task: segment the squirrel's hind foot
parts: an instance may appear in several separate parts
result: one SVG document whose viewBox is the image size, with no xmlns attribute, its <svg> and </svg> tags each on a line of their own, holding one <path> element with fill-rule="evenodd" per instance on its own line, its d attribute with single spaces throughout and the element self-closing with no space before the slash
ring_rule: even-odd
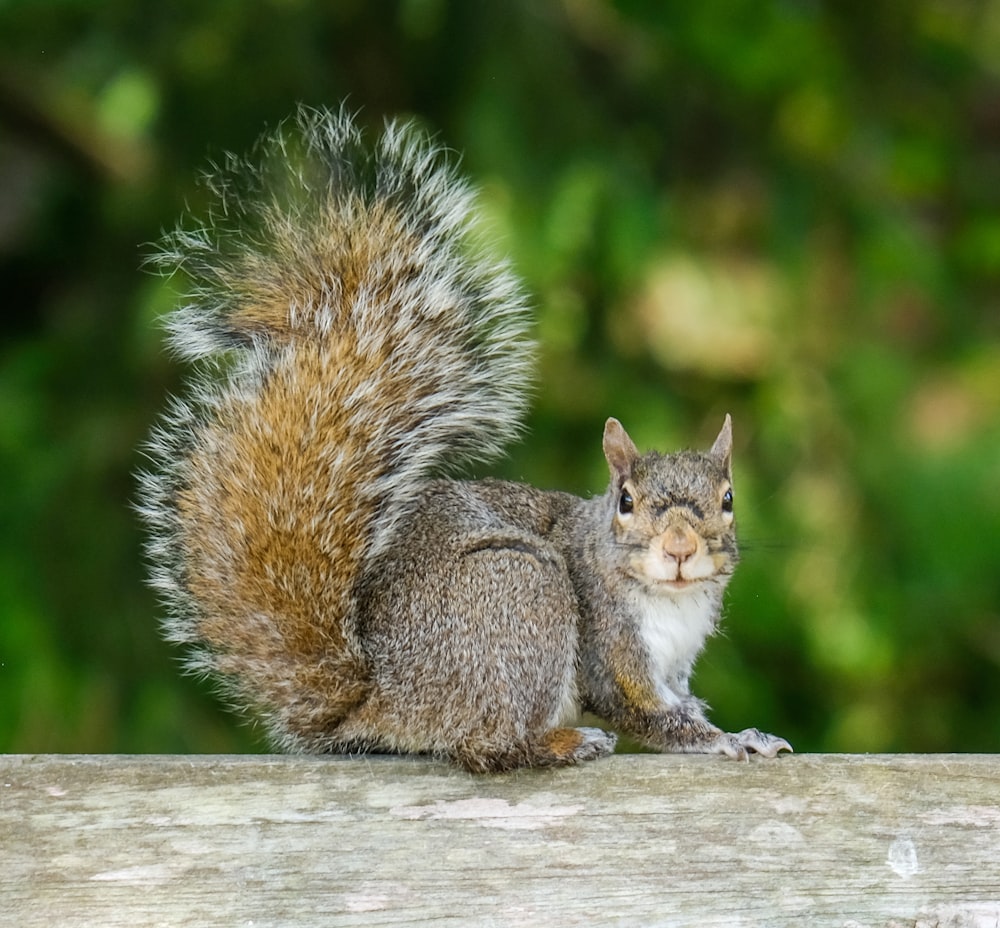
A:
<svg viewBox="0 0 1000 928">
<path fill-rule="evenodd" d="M 543 735 L 539 755 L 540 765 L 568 765 L 596 759 L 613 754 L 617 741 L 617 734 L 599 728 L 583 727 L 579 728 L 559 728 L 550 730 Z"/>
<path fill-rule="evenodd" d="M 468 740 L 453 752 L 452 760 L 472 773 L 494 773 L 529 767 L 568 766 L 613 754 L 617 740 L 617 735 L 597 728 L 554 728 L 545 732 L 540 736 L 518 744 L 501 746 Z"/>
</svg>

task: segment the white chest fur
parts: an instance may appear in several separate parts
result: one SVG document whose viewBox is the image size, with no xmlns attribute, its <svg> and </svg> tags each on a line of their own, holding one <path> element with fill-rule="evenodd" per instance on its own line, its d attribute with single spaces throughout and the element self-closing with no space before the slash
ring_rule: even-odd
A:
<svg viewBox="0 0 1000 928">
<path fill-rule="evenodd" d="M 706 639 L 715 629 L 719 603 L 712 590 L 688 592 L 677 596 L 662 596 L 640 595 L 635 602 L 639 633 L 649 655 L 651 675 L 662 697 L 669 702 L 676 702 L 688 694 L 688 680 L 694 662 L 704 645 Z"/>
</svg>

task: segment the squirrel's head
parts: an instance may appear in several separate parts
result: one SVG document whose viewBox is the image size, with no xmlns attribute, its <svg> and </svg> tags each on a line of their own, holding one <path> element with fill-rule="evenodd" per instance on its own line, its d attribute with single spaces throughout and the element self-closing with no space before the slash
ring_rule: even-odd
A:
<svg viewBox="0 0 1000 928">
<path fill-rule="evenodd" d="M 684 451 L 668 455 L 652 452 L 641 454 L 619 421 L 613 418 L 606 422 L 603 445 L 611 476 L 609 499 L 614 508 L 610 515 L 613 544 L 621 547 L 626 572 L 652 591 L 674 596 L 703 588 L 705 584 L 726 584 L 737 560 L 733 505 L 731 417 L 727 414 L 722 428 L 709 452 Z"/>
</svg>

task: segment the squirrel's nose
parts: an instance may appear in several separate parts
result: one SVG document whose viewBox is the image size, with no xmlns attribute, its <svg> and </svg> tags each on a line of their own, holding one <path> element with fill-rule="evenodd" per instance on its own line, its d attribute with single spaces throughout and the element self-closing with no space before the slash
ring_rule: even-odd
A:
<svg viewBox="0 0 1000 928">
<path fill-rule="evenodd" d="M 664 533 L 662 545 L 664 553 L 676 560 L 680 564 L 696 553 L 698 546 L 697 537 L 691 526 L 673 526 Z"/>
</svg>

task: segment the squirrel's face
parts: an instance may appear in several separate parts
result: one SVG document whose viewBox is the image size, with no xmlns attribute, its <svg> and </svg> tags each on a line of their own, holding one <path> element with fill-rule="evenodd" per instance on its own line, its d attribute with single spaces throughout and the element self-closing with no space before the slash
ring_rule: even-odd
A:
<svg viewBox="0 0 1000 928">
<path fill-rule="evenodd" d="M 703 589 L 705 584 L 726 584 L 738 558 L 735 533 L 733 488 L 731 477 L 731 426 L 728 418 L 713 448 L 706 453 L 686 452 L 664 456 L 653 451 L 641 456 L 617 420 L 609 420 L 605 434 L 605 451 L 613 478 L 609 496 L 615 508 L 611 517 L 612 544 L 620 549 L 619 563 L 627 574 L 652 591 L 674 596 Z"/>
<path fill-rule="evenodd" d="M 617 492 L 612 528 L 615 543 L 623 548 L 628 574 L 654 590 L 672 594 L 693 591 L 706 582 L 727 582 L 737 560 L 731 481 L 715 467 L 707 456 L 685 454 L 672 456 L 648 455 L 637 462 L 632 477 L 625 481 Z"/>
</svg>

